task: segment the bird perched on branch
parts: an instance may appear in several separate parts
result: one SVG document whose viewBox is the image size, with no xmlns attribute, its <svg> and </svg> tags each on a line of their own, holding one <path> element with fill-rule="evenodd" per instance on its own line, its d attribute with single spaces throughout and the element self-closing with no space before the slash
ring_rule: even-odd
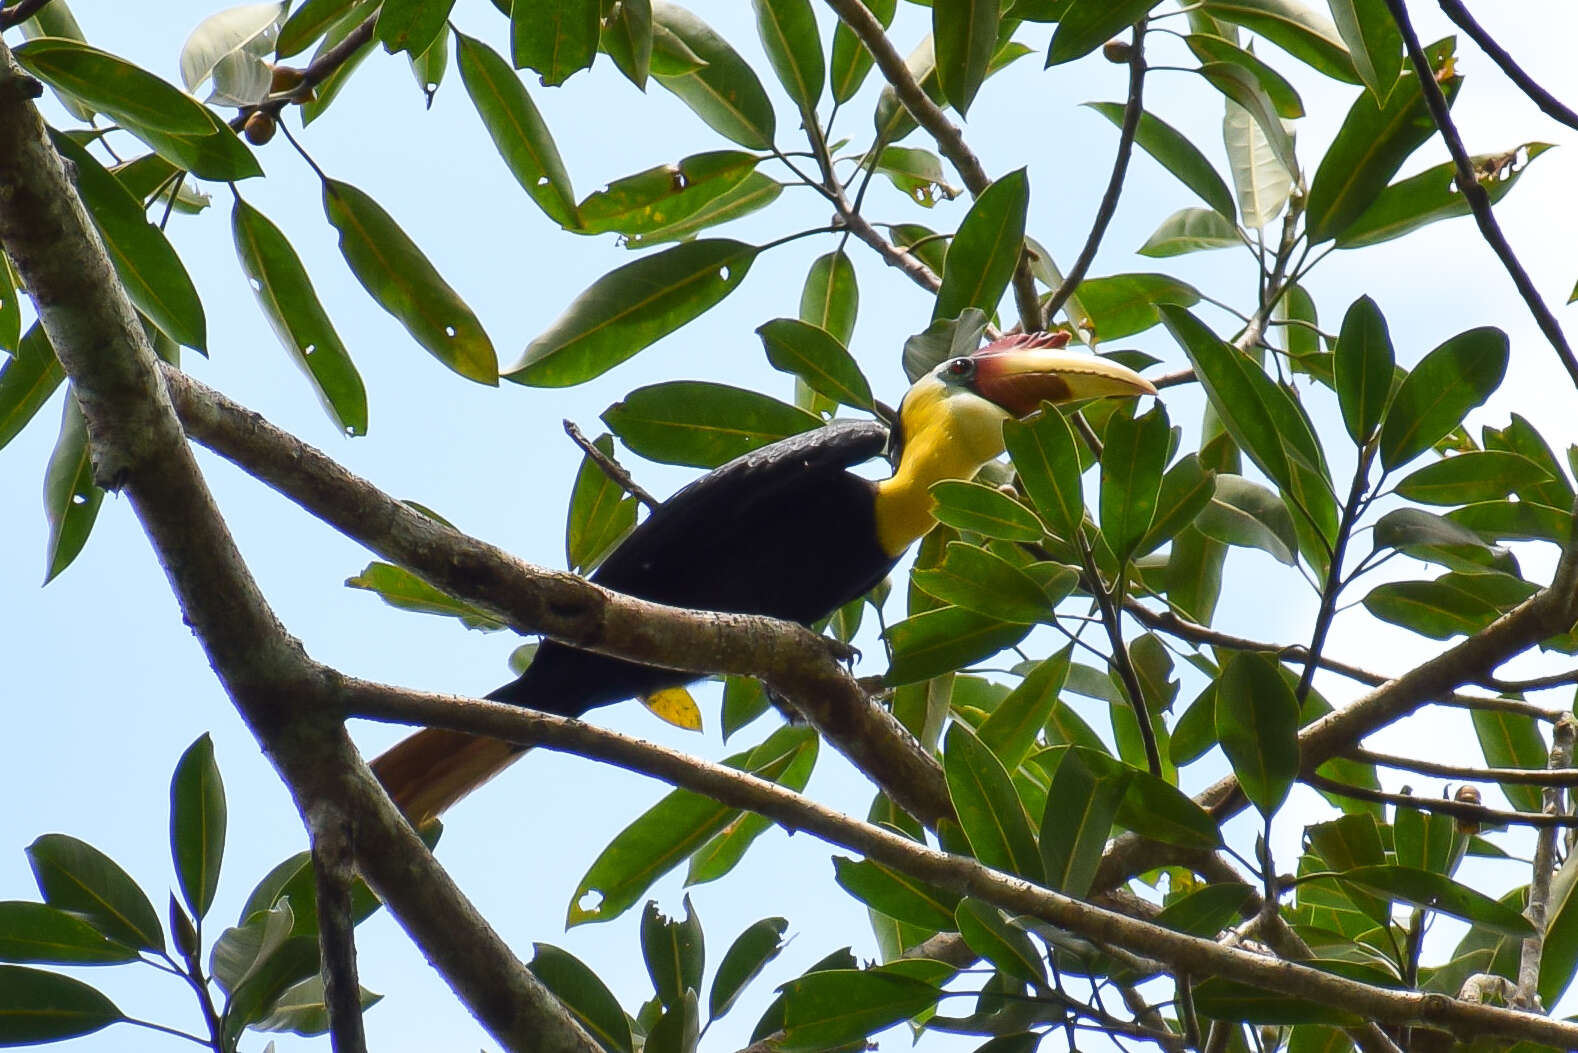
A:
<svg viewBox="0 0 1578 1053">
<path fill-rule="evenodd" d="M 810 625 L 879 584 L 911 544 L 933 527 L 931 485 L 946 479 L 967 479 L 1004 451 L 1002 424 L 1035 412 L 1042 404 L 1157 393 L 1142 376 L 1108 359 L 1064 351 L 1068 333 L 1039 333 L 1003 338 L 970 355 L 948 359 L 919 378 L 903 397 L 895 435 L 878 422 L 838 422 L 773 443 L 717 468 L 674 494 L 628 535 L 590 577 L 600 586 L 650 601 L 693 609 L 765 615 Z M 443 729 L 426 729 L 407 738 L 374 760 L 373 771 L 412 822 L 420 826 L 513 762 L 526 748 L 502 741 Z M 694 674 L 643 665 L 545 640 L 522 676 L 486 697 L 570 718 L 594 708 L 697 680 Z M 897 467 L 889 479 L 873 482 L 847 470 L 887 452 Z"/>
</svg>

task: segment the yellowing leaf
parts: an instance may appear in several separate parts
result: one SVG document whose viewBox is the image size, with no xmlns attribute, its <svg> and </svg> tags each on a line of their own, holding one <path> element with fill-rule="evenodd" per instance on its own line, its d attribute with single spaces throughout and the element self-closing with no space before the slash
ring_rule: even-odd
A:
<svg viewBox="0 0 1578 1053">
<path fill-rule="evenodd" d="M 661 690 L 641 699 L 646 708 L 661 720 L 684 730 L 700 732 L 703 728 L 701 713 L 691 693 L 685 687 L 675 687 Z"/>
</svg>

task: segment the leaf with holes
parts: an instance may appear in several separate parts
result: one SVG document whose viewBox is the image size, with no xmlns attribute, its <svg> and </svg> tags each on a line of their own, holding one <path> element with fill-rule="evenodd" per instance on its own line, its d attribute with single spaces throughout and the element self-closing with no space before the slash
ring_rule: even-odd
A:
<svg viewBox="0 0 1578 1053">
<path fill-rule="evenodd" d="M 539 73 L 544 86 L 556 86 L 564 83 L 573 73 L 591 66 L 596 56 L 600 25 L 600 0 L 517 0 L 510 7 L 512 64 L 517 68 L 529 68 Z"/>
<path fill-rule="evenodd" d="M 372 297 L 407 329 L 434 357 L 460 375 L 484 384 L 497 385 L 497 361 L 493 346 L 473 312 L 439 274 L 428 259 L 396 223 L 373 199 L 353 186 L 333 180 L 324 181 L 324 208 L 330 223 L 338 230 L 340 249 L 353 273 Z"/>
<path fill-rule="evenodd" d="M 238 256 L 263 311 L 280 342 L 310 380 L 323 405 L 340 430 L 349 435 L 365 435 L 367 428 L 367 398 L 362 379 L 319 299 L 296 252 L 281 231 L 263 215 L 238 197 L 232 215 L 232 231 Z"/>
<path fill-rule="evenodd" d="M 1448 161 L 1387 186 L 1372 202 L 1334 241 L 1338 248 L 1357 248 L 1387 241 L 1439 220 L 1469 215 L 1471 210 L 1466 197 L 1457 188 L 1456 162 Z M 1550 148 L 1551 144 L 1532 141 L 1501 154 L 1473 156 L 1471 163 L 1481 185 L 1492 204 L 1500 201 L 1519 180 L 1531 161 Z"/>
<path fill-rule="evenodd" d="M 727 150 L 691 155 L 674 164 L 661 165 L 609 183 L 605 188 L 591 194 L 576 207 L 583 229 L 591 233 L 614 231 L 628 235 L 648 234 L 684 222 L 737 187 L 752 175 L 760 158 L 745 151 Z"/>
</svg>

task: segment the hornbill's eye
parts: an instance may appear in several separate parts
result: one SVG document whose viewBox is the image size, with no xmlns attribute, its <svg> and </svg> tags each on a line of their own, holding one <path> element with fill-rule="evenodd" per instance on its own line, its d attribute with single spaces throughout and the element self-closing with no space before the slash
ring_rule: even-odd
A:
<svg viewBox="0 0 1578 1053">
<path fill-rule="evenodd" d="M 958 380 L 967 380 L 973 377 L 976 371 L 976 363 L 974 359 L 969 357 L 958 357 L 947 362 L 945 368 L 946 375 L 951 379 Z"/>
</svg>

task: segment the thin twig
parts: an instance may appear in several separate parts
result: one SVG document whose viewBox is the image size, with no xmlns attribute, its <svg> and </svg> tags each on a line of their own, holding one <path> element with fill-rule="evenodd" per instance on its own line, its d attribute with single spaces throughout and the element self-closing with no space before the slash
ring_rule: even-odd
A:
<svg viewBox="0 0 1578 1053">
<path fill-rule="evenodd" d="M 366 1053 L 367 1047 L 361 1007 L 351 897 L 355 874 L 352 823 L 348 815 L 327 800 L 310 804 L 305 815 L 311 832 L 311 857 L 314 874 L 324 1001 L 329 1019 L 332 1053 Z"/>
<path fill-rule="evenodd" d="M 1342 588 L 1342 569 L 1347 547 L 1368 487 L 1368 478 L 1377 443 L 1365 444 L 1358 459 L 1348 497 L 1343 507 L 1312 636 L 1306 652 L 1303 670 L 1295 694 L 1296 699 L 1301 705 L 1310 691 L 1336 610 L 1336 604 Z"/>
<path fill-rule="evenodd" d="M 1384 0 L 1402 34 L 1409 57 L 1431 113 L 1456 165 L 1458 188 L 1468 203 L 1483 237 L 1503 264 L 1540 328 L 1554 349 L 1573 382 L 1578 385 L 1578 361 L 1557 320 L 1543 300 L 1497 223 L 1487 192 L 1479 182 L 1471 158 L 1451 117 L 1448 104 L 1435 77 L 1405 8 L 1404 0 Z"/>
<path fill-rule="evenodd" d="M 1143 115 L 1143 91 L 1146 68 L 1144 53 L 1145 22 L 1141 21 L 1133 26 L 1128 63 L 1129 73 L 1128 90 L 1120 136 L 1108 184 L 1099 205 L 1090 231 L 1083 247 L 1058 289 L 1054 290 L 1044 308 L 1043 319 L 1051 320 L 1076 290 L 1092 263 L 1115 211 L 1126 179 L 1126 174 L 1139 124 Z"/>
<path fill-rule="evenodd" d="M 1534 932 L 1524 939 L 1521 948 L 1517 987 L 1511 1003 L 1512 1007 L 1532 1011 L 1540 1011 L 1539 984 L 1546 932 L 1552 880 L 1556 867 L 1557 827 L 1553 825 L 1542 829 L 1536 841 L 1528 903 L 1524 913 Z M 1548 766 L 1553 769 L 1567 768 L 1571 763 L 1577 723 L 1569 716 L 1558 722 L 1554 731 Z M 1545 788 L 1542 797 L 1544 815 L 1555 817 L 1567 815 L 1564 788 L 1552 785 Z"/>
<path fill-rule="evenodd" d="M 1510 54 L 1478 23 L 1459 0 L 1438 0 L 1440 7 L 1450 20 L 1467 34 L 1504 73 L 1517 86 L 1545 113 L 1553 119 L 1578 130 L 1578 115 L 1540 85 L 1514 61 Z"/>
<path fill-rule="evenodd" d="M 1422 811 L 1445 814 L 1483 824 L 1501 826 L 1523 825 L 1542 829 L 1552 827 L 1578 827 L 1578 818 L 1568 815 L 1556 815 L 1495 809 L 1462 801 L 1423 797 L 1410 794 L 1394 793 L 1348 784 L 1314 773 L 1307 773 L 1300 778 L 1314 789 L 1351 799 L 1416 808 Z"/>
<path fill-rule="evenodd" d="M 1148 767 L 1152 775 L 1161 777 L 1163 770 L 1159 749 L 1142 686 L 1122 634 L 1121 612 L 1101 574 L 1082 529 L 1076 527 L 1074 540 L 1080 552 L 1087 584 L 1100 612 L 1112 652 L 1111 660 L 1118 672 L 1133 711 L 1146 754 Z"/>
<path fill-rule="evenodd" d="M 1567 787 L 1578 787 L 1578 768 L 1551 766 L 1537 769 L 1460 766 L 1389 754 L 1362 748 L 1356 748 L 1343 754 L 1352 760 L 1425 775 L 1470 782 L 1493 782 L 1507 784 Z"/>
<path fill-rule="evenodd" d="M 49 0 L 20 0 L 20 2 L 0 10 L 0 30 L 9 29 L 32 17 L 51 1 Z"/>
<path fill-rule="evenodd" d="M 288 95 L 269 99 L 254 107 L 243 109 L 236 120 L 244 122 L 251 112 L 263 111 L 277 118 L 285 106 L 293 102 L 301 102 L 311 97 L 312 90 L 325 81 L 373 40 L 378 15 L 375 11 L 349 32 L 341 41 L 319 55 L 303 70 L 301 79 Z"/>
<path fill-rule="evenodd" d="M 655 511 L 662 504 L 635 481 L 628 471 L 611 456 L 606 454 L 587 438 L 575 423 L 565 418 L 562 423 L 566 433 L 571 439 L 603 472 L 614 483 L 643 504 L 651 511 Z"/>
</svg>

